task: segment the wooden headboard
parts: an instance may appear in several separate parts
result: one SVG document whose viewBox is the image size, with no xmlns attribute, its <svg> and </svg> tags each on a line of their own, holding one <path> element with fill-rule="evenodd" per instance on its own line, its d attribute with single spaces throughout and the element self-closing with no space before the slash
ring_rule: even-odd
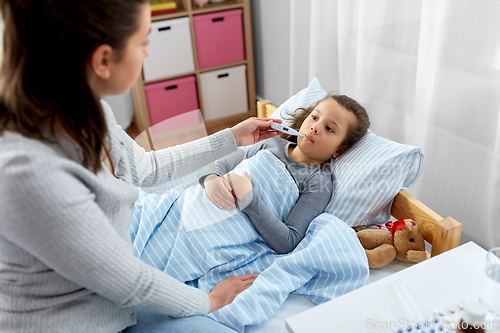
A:
<svg viewBox="0 0 500 333">
<path fill-rule="evenodd" d="M 393 202 L 391 210 L 391 214 L 395 219 L 406 218 L 412 219 L 417 222 L 422 233 L 426 241 L 432 244 L 431 256 L 434 256 L 458 246 L 460 241 L 462 225 L 451 217 L 443 218 L 438 214 L 411 195 L 406 190 L 401 190 L 396 196 Z M 257 102 L 257 112 L 259 118 L 268 118 L 276 109 L 269 100 L 262 100 Z"/>
</svg>

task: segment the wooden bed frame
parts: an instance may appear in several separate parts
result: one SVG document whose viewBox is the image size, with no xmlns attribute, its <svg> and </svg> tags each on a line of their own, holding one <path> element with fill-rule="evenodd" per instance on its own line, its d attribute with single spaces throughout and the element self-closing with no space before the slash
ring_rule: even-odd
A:
<svg viewBox="0 0 500 333">
<path fill-rule="evenodd" d="M 431 256 L 434 256 L 458 246 L 460 241 L 462 225 L 451 217 L 443 218 L 421 202 L 412 196 L 406 190 L 401 190 L 396 196 L 393 202 L 391 210 L 391 215 L 398 220 L 401 218 L 410 218 L 417 222 L 422 233 L 426 241 L 432 245 Z M 262 100 L 257 102 L 257 112 L 259 118 L 268 118 L 276 109 L 269 100 Z"/>
</svg>

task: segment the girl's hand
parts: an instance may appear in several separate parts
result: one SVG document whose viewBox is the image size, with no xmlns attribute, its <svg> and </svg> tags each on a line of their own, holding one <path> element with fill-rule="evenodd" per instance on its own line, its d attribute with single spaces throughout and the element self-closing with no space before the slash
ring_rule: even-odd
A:
<svg viewBox="0 0 500 333">
<path fill-rule="evenodd" d="M 241 122 L 234 126 L 230 129 L 232 132 L 236 142 L 237 146 L 244 146 L 253 144 L 262 140 L 270 138 L 279 134 L 279 133 L 270 127 L 273 122 L 282 123 L 282 120 L 278 119 L 262 118 L 258 118 L 252 117 Z"/>
<path fill-rule="evenodd" d="M 232 302 L 237 295 L 252 285 L 252 284 L 259 274 L 255 273 L 247 274 L 248 275 L 238 276 L 234 275 L 218 283 L 208 295 L 210 299 L 210 308 L 209 312 L 213 312 Z"/>
<path fill-rule="evenodd" d="M 235 196 L 240 200 L 241 200 L 252 190 L 253 186 L 253 185 L 246 172 L 241 176 L 235 173 L 229 173 L 229 176 L 225 175 L 224 177 L 227 181 L 230 176 L 231 180 L 230 185 L 232 182 L 232 186 L 235 193 Z"/>
<path fill-rule="evenodd" d="M 227 179 L 218 176 L 213 173 L 205 178 L 204 184 L 206 193 L 211 202 L 215 205 L 220 209 L 225 208 L 229 210 L 236 208 L 235 199 L 232 193 L 232 190 Z"/>
</svg>

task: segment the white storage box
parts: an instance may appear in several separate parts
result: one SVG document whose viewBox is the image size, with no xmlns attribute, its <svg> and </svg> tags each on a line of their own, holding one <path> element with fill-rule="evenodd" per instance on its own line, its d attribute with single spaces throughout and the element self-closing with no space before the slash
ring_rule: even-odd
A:
<svg viewBox="0 0 500 333">
<path fill-rule="evenodd" d="M 147 81 L 159 79 L 180 74 L 194 71 L 194 62 L 189 19 L 187 16 L 180 18 L 153 22 L 151 25 L 151 33 L 149 37 L 149 56 L 144 59 L 143 68 L 144 80 Z"/>
<path fill-rule="evenodd" d="M 232 67 L 200 74 L 201 92 L 203 104 L 203 113 L 205 121 L 216 119 L 232 115 L 243 113 L 249 111 L 248 104 L 246 70 L 246 65 L 239 65 L 241 66 Z"/>
</svg>

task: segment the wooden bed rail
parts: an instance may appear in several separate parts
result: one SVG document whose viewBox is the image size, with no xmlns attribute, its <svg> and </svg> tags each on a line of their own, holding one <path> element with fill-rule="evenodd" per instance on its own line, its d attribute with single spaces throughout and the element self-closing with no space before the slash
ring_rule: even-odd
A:
<svg viewBox="0 0 500 333">
<path fill-rule="evenodd" d="M 460 243 L 460 238 L 462 225 L 451 217 L 443 218 L 410 194 L 404 190 L 401 190 L 394 199 L 391 209 L 391 214 L 395 219 L 406 218 L 410 218 L 416 221 L 426 241 L 432 244 L 431 256 L 434 256 L 458 246 Z"/>
<path fill-rule="evenodd" d="M 458 246 L 459 245 L 462 225 L 451 217 L 443 218 L 421 202 L 402 189 L 396 196 L 391 207 L 391 215 L 398 220 L 401 218 L 410 218 L 416 221 L 426 241 L 432 244 L 431 256 L 434 256 Z M 268 100 L 261 100 L 257 102 L 257 113 L 259 118 L 268 118 L 277 108 Z"/>
<path fill-rule="evenodd" d="M 259 100 L 261 101 L 257 101 L 257 116 L 260 118 L 268 118 L 277 108 L 274 106 L 272 104 L 269 100 Z"/>
</svg>

